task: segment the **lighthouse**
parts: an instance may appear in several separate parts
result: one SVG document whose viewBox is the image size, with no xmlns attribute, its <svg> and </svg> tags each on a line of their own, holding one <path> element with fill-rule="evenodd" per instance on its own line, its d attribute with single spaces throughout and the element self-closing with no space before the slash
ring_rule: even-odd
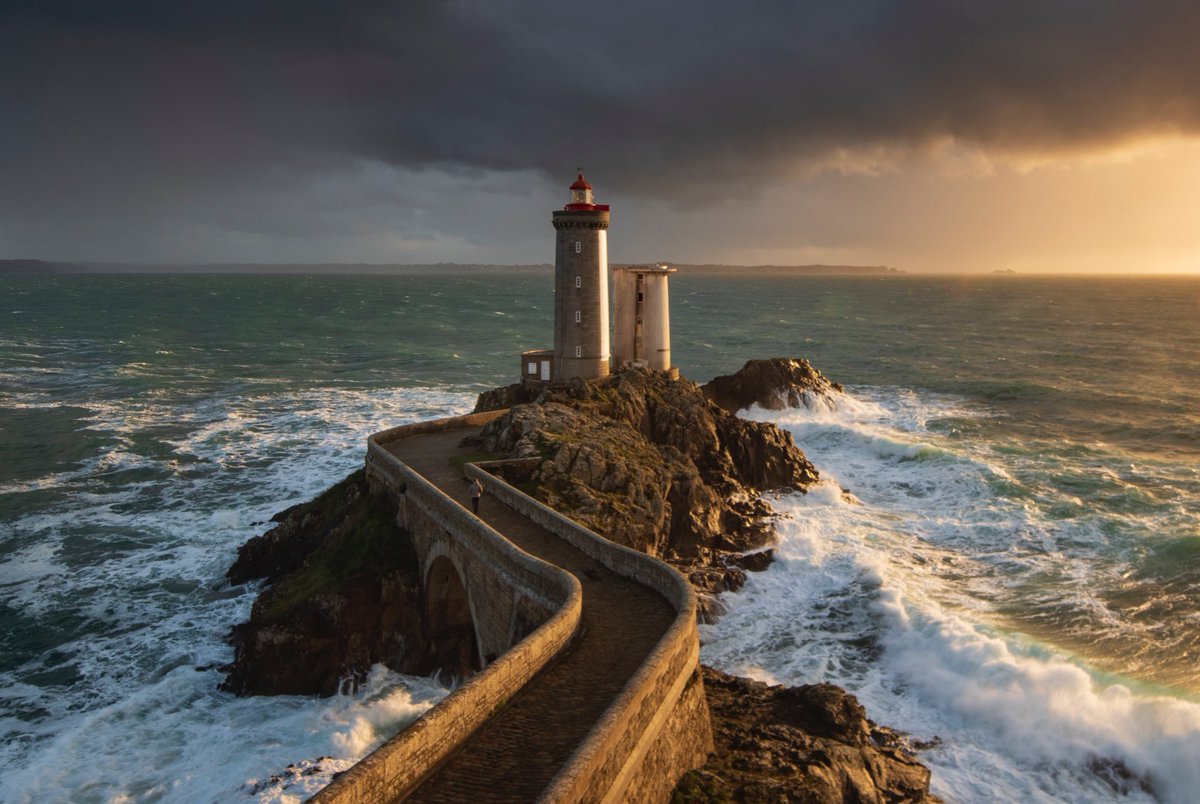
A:
<svg viewBox="0 0 1200 804">
<path fill-rule="evenodd" d="M 552 222 L 556 232 L 554 353 L 551 381 L 564 382 L 573 378 L 596 379 L 609 375 L 611 359 L 608 284 L 607 230 L 610 222 L 609 206 L 594 203 L 593 189 L 580 170 L 575 182 L 570 186 L 570 202 L 552 214 Z"/>
<path fill-rule="evenodd" d="M 679 374 L 671 362 L 667 279 L 676 270 L 665 265 L 643 266 L 623 266 L 615 271 L 613 305 L 615 336 L 610 335 L 610 280 L 607 247 L 607 231 L 610 221 L 610 206 L 594 202 L 593 189 L 580 170 L 576 180 L 570 187 L 570 201 L 551 215 L 556 234 L 554 324 L 554 348 L 521 352 L 521 383 L 539 386 L 548 383 L 564 383 L 576 378 L 591 380 L 607 377 L 612 369 L 637 368 Z M 612 354 L 612 342 L 615 337 L 616 353 Z"/>
</svg>

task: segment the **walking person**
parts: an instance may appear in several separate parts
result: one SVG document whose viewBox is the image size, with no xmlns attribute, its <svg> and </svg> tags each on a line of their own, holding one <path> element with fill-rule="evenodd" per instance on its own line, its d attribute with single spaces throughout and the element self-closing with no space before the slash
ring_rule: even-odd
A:
<svg viewBox="0 0 1200 804">
<path fill-rule="evenodd" d="M 473 513 L 478 516 L 479 510 L 480 499 L 483 493 L 483 487 L 478 477 L 475 477 L 469 488 L 469 492 L 471 499 Z"/>
</svg>

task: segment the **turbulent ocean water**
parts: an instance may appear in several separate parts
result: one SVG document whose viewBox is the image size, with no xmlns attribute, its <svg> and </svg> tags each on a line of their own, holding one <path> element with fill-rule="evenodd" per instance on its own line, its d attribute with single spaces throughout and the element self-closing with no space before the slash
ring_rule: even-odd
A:
<svg viewBox="0 0 1200 804">
<path fill-rule="evenodd" d="M 808 495 L 779 496 L 779 561 L 726 600 L 730 613 L 702 631 L 704 661 L 725 669 L 785 683 L 832 681 L 855 691 L 875 720 L 910 733 L 933 772 L 934 791 L 951 801 L 1194 801 L 1200 777 L 1200 280 L 1156 278 L 677 277 L 672 280 L 673 352 L 684 374 L 699 381 L 736 370 L 749 357 L 804 356 L 847 387 L 847 395 L 800 410 L 744 413 L 788 428 L 821 471 L 825 481 Z M 229 626 L 247 616 L 256 588 L 229 588 L 222 579 L 238 548 L 278 510 L 312 496 L 359 465 L 368 433 L 396 423 L 468 411 L 478 391 L 514 380 L 518 351 L 551 344 L 552 281 L 548 274 L 378 277 L 132 276 L 0 276 L 0 799 L 7 801 L 287 801 L 301 799 L 438 700 L 443 685 L 378 669 L 364 690 L 331 698 L 237 698 L 217 690 Z"/>
</svg>

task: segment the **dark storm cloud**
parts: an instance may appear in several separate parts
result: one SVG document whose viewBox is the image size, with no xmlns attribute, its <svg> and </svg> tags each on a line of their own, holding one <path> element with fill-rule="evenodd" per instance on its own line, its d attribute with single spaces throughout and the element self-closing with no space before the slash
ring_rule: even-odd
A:
<svg viewBox="0 0 1200 804">
<path fill-rule="evenodd" d="M 359 160 L 453 171 L 532 169 L 559 179 L 581 161 L 616 189 L 682 199 L 707 189 L 726 194 L 752 187 L 782 165 L 822 161 L 835 149 L 920 149 L 945 138 L 1002 152 L 1068 151 L 1103 146 L 1151 133 L 1195 132 L 1199 123 L 1200 51 L 1192 41 L 1200 26 L 1200 3 L 1135 0 L 915 0 L 908 2 L 606 2 L 205 2 L 10 2 L 0 12 L 0 213 L 53 215 L 65 208 L 139 211 L 164 206 L 186 216 L 190 199 L 212 200 L 249 185 L 286 187 L 293 177 Z"/>
</svg>

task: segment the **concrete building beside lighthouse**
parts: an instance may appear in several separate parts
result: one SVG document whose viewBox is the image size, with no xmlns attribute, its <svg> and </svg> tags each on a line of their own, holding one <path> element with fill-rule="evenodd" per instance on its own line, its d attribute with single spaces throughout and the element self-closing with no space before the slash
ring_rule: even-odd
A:
<svg viewBox="0 0 1200 804">
<path fill-rule="evenodd" d="M 588 380 L 606 377 L 611 371 L 633 366 L 657 370 L 671 370 L 667 276 L 675 270 L 664 266 L 623 268 L 616 271 L 613 304 L 618 355 L 612 353 L 607 236 L 610 219 L 610 206 L 595 203 L 593 190 L 581 170 L 570 188 L 570 202 L 551 215 L 556 234 L 554 324 L 554 349 L 523 352 L 521 360 L 523 382 L 566 382 L 577 377 Z"/>
<path fill-rule="evenodd" d="M 668 371 L 672 369 L 670 344 L 668 277 L 677 270 L 664 265 L 646 266 L 631 266 L 613 268 L 613 298 L 614 340 L 613 368 L 637 367 L 658 371 Z"/>
</svg>

